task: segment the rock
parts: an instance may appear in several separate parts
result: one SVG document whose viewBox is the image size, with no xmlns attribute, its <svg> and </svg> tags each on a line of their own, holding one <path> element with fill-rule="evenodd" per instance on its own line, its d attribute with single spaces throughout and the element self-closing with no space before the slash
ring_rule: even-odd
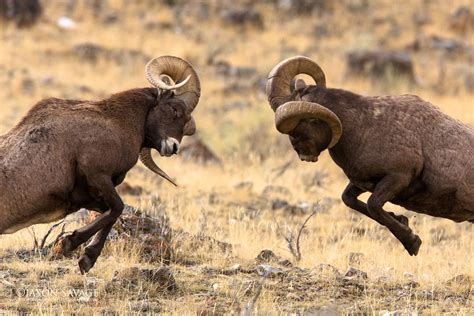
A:
<svg viewBox="0 0 474 316">
<path fill-rule="evenodd" d="M 256 258 L 256 262 L 261 263 L 266 263 L 275 262 L 279 260 L 279 258 L 273 251 L 266 249 L 264 250 L 262 250 Z"/>
<path fill-rule="evenodd" d="M 187 141 L 184 145 L 182 145 L 179 151 L 179 155 L 182 159 L 186 161 L 190 161 L 206 165 L 209 164 L 216 164 L 221 165 L 221 159 L 213 152 L 211 148 L 206 145 L 201 139 L 197 137 L 193 137 L 192 139 Z"/>
<path fill-rule="evenodd" d="M 449 20 L 450 28 L 454 31 L 460 34 L 466 34 L 470 33 L 473 28 L 474 30 L 474 13 L 469 6 L 460 6 L 452 13 Z"/>
<path fill-rule="evenodd" d="M 40 0 L 2 0 L 0 3 L 0 18 L 15 23 L 17 27 L 21 28 L 33 26 L 37 22 L 43 11 Z"/>
<path fill-rule="evenodd" d="M 226 269 L 221 269 L 209 267 L 206 267 L 202 269 L 203 272 L 209 274 L 216 274 L 229 275 L 233 275 L 237 274 L 242 271 L 242 268 L 240 264 L 236 264 L 231 267 Z M 249 271 L 245 271 L 243 272 L 247 272 Z"/>
<path fill-rule="evenodd" d="M 374 82 L 378 82 L 382 80 L 389 82 L 399 78 L 404 79 L 411 83 L 416 83 L 413 62 L 411 56 L 405 52 L 380 50 L 376 51 L 360 50 L 355 50 L 348 53 L 346 59 L 347 73 L 351 76 L 366 77 L 370 79 Z"/>
<path fill-rule="evenodd" d="M 268 197 L 275 195 L 288 196 L 292 195 L 291 194 L 288 188 L 281 186 L 271 185 L 269 185 L 265 187 L 262 192 L 262 195 Z"/>
<path fill-rule="evenodd" d="M 293 265 L 292 264 L 289 260 L 285 259 L 282 258 L 278 256 L 271 250 L 265 249 L 264 251 L 263 249 L 255 259 L 256 262 L 260 264 L 276 263 L 281 266 L 284 267 L 290 267 Z"/>
<path fill-rule="evenodd" d="M 172 272 L 169 267 L 161 267 L 157 269 L 149 269 L 145 271 L 148 280 L 154 283 L 157 287 L 161 288 L 165 288 L 167 290 L 171 290 L 173 291 L 177 289 L 176 281 L 175 280 Z"/>
<path fill-rule="evenodd" d="M 368 279 L 368 276 L 366 272 L 359 270 L 353 267 L 350 267 L 348 271 L 344 274 L 344 279 L 349 279 L 347 280 L 354 279 Z"/>
<path fill-rule="evenodd" d="M 282 266 L 285 267 L 291 267 L 294 265 L 287 259 L 282 259 L 277 262 L 277 263 Z"/>
<path fill-rule="evenodd" d="M 438 51 L 446 55 L 446 57 L 453 57 L 464 58 L 471 61 L 474 56 L 474 46 L 461 40 L 439 36 L 440 35 L 432 35 L 428 37 L 421 36 L 415 39 L 412 43 L 407 46 L 407 49 L 417 52 L 420 51 Z"/>
<path fill-rule="evenodd" d="M 281 269 L 275 268 L 270 265 L 266 264 L 261 264 L 256 267 L 257 274 L 263 277 L 275 277 L 283 274 L 283 271 Z"/>
<path fill-rule="evenodd" d="M 102 23 L 105 25 L 110 25 L 115 24 L 120 21 L 120 18 L 118 14 L 114 12 L 108 12 L 102 19 Z"/>
<path fill-rule="evenodd" d="M 93 43 L 89 42 L 85 42 L 74 45 L 71 50 L 71 51 L 74 56 L 88 62 L 94 63 L 101 59 L 114 62 L 118 64 L 130 63 L 131 62 L 141 63 L 145 63 L 152 58 L 149 55 L 145 54 L 139 50 L 133 49 L 110 49 L 98 44 Z"/>
<path fill-rule="evenodd" d="M 463 51 L 468 49 L 468 45 L 461 41 L 455 39 L 447 38 L 435 35 L 434 35 L 429 38 L 429 45 L 435 49 L 443 50 L 449 53 L 463 52 Z M 472 52 L 472 47 L 471 50 Z"/>
<path fill-rule="evenodd" d="M 305 202 L 301 202 L 301 203 L 294 205 L 289 204 L 284 208 L 284 212 L 293 215 L 304 215 L 309 213 L 313 211 L 318 206 Z"/>
<path fill-rule="evenodd" d="M 24 78 L 21 83 L 22 91 L 23 93 L 31 95 L 34 93 L 35 85 L 35 83 L 33 79 L 31 78 Z"/>
<path fill-rule="evenodd" d="M 227 24 L 232 25 L 241 26 L 251 26 L 255 27 L 259 29 L 263 29 L 264 27 L 263 18 L 261 14 L 253 8 L 249 7 L 241 7 L 239 8 L 231 8 L 223 10 L 220 14 L 221 19 Z"/>
<path fill-rule="evenodd" d="M 275 3 L 278 9 L 286 11 L 286 13 L 301 14 L 307 14 L 318 13 L 320 14 L 334 11 L 334 2 L 329 0 L 276 0 Z"/>
<path fill-rule="evenodd" d="M 271 201 L 272 205 L 271 206 L 272 210 L 276 210 L 284 208 L 288 206 L 290 204 L 285 200 L 280 199 L 276 199 Z"/>
<path fill-rule="evenodd" d="M 361 12 L 366 11 L 370 8 L 371 2 L 370 0 L 345 0 L 344 2 L 349 10 L 353 12 Z"/>
</svg>

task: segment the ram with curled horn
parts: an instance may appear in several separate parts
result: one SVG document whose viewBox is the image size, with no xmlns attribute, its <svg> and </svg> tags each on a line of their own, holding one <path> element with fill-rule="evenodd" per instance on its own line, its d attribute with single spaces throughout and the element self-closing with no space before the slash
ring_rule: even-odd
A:
<svg viewBox="0 0 474 316">
<path fill-rule="evenodd" d="M 183 59 L 171 56 L 164 56 L 151 60 L 146 66 L 145 75 L 153 87 L 139 88 L 120 92 L 100 101 L 67 100 L 52 98 L 38 102 L 11 131 L 0 137 L 0 234 L 12 233 L 30 225 L 55 221 L 82 208 L 95 210 L 101 213 L 93 222 L 64 237 L 58 246 L 65 255 L 90 239 L 79 261 L 79 267 L 82 273 L 90 270 L 100 254 L 110 230 L 122 212 L 124 205 L 115 188 L 139 159 L 152 171 L 175 184 L 173 180 L 152 161 L 151 150 L 155 149 L 163 156 L 170 156 L 177 153 L 183 136 L 194 134 L 196 126 L 191 114 L 198 103 L 200 95 L 200 81 L 193 67 Z"/>
<path fill-rule="evenodd" d="M 334 162 L 341 168 L 350 181 L 342 195 L 343 202 L 349 207 L 369 217 L 387 228 L 403 245 L 410 255 L 417 255 L 422 240 L 410 230 L 407 217 L 383 210 L 385 203 L 390 202 L 415 212 L 450 219 L 456 222 L 474 221 L 474 129 L 446 115 L 433 105 L 414 95 L 388 96 L 364 96 L 340 89 L 327 88 L 325 74 L 316 63 L 307 57 L 297 56 L 283 61 L 270 72 L 267 83 L 268 100 L 275 114 L 276 127 L 279 132 L 289 135 L 290 142 L 302 161 L 316 162 L 321 152 L 327 149 Z M 295 79 L 299 74 L 306 74 L 314 79 L 316 85 L 308 85 L 301 79 Z M 366 204 L 357 198 L 364 192 L 372 192 Z"/>
</svg>

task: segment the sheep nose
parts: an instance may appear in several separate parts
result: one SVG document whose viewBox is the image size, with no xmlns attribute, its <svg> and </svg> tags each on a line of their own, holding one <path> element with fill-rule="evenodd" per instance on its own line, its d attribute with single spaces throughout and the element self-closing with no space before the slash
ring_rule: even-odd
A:
<svg viewBox="0 0 474 316">
<path fill-rule="evenodd" d="M 172 154 L 177 154 L 179 147 L 177 143 L 174 143 L 173 145 L 173 149 Z"/>
</svg>

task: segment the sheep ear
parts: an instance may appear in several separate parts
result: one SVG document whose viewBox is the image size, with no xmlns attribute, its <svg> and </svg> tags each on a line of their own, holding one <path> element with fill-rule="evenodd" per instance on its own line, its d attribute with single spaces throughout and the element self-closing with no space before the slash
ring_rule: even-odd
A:
<svg viewBox="0 0 474 316">
<path fill-rule="evenodd" d="M 306 86 L 306 84 L 304 80 L 302 79 L 297 79 L 295 82 L 295 90 L 301 90 L 305 88 Z"/>
</svg>

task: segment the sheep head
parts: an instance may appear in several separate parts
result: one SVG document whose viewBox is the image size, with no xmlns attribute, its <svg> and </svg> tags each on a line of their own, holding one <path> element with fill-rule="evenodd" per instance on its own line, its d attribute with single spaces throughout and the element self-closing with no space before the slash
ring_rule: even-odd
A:
<svg viewBox="0 0 474 316">
<path fill-rule="evenodd" d="M 145 127 L 145 146 L 140 153 L 140 159 L 144 165 L 152 171 L 176 185 L 170 177 L 156 165 L 151 156 L 151 148 L 155 148 L 163 156 L 170 156 L 177 153 L 183 136 L 189 136 L 195 134 L 196 128 L 194 119 L 191 115 L 199 100 L 200 94 L 200 82 L 196 72 L 190 64 L 181 58 L 170 56 L 162 56 L 152 60 L 145 66 L 145 73 L 146 77 L 151 84 L 157 88 L 158 92 L 157 105 L 151 109 L 148 115 Z"/>
<path fill-rule="evenodd" d="M 290 135 L 290 140 L 295 150 L 298 154 L 301 160 L 308 161 L 316 161 L 321 151 L 327 148 L 331 148 L 335 146 L 339 140 L 342 134 L 342 125 L 338 117 L 326 107 L 311 100 L 311 94 L 307 93 L 311 87 L 307 87 L 303 80 L 297 79 L 293 90 L 291 83 L 296 76 L 300 74 L 306 74 L 312 77 L 318 86 L 326 87 L 325 75 L 321 68 L 315 62 L 308 58 L 303 56 L 296 56 L 285 60 L 275 66 L 269 74 L 266 89 L 269 102 L 272 108 L 275 112 L 275 121 L 277 130 L 282 133 Z"/>
</svg>

